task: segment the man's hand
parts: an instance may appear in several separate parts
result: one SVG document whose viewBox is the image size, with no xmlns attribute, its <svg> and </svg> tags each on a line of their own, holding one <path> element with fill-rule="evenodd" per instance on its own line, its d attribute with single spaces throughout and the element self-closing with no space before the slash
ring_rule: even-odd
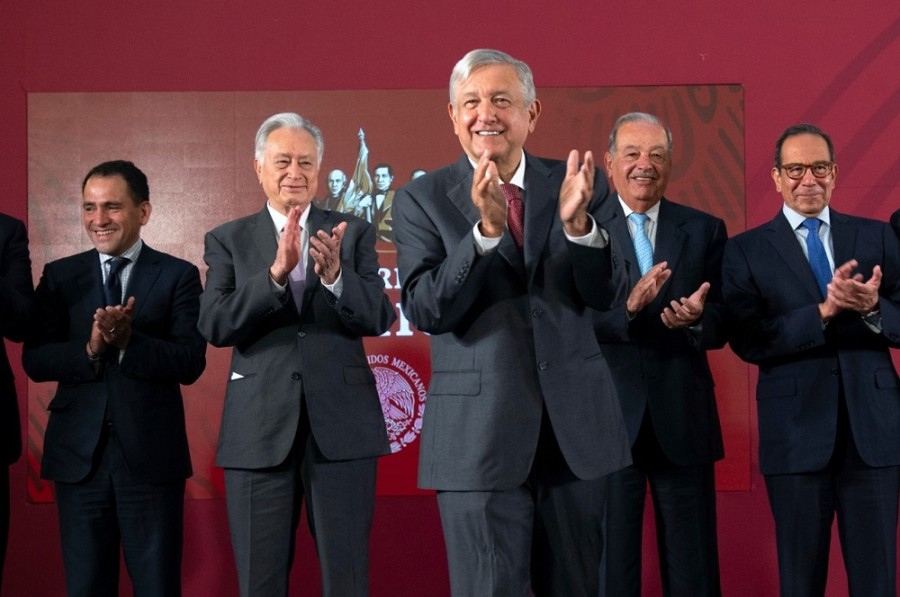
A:
<svg viewBox="0 0 900 597">
<path fill-rule="evenodd" d="M 630 293 L 626 302 L 626 309 L 629 317 L 633 317 L 655 299 L 661 288 L 673 273 L 667 267 L 667 262 L 663 261 L 653 266 L 637 283 Z"/>
<path fill-rule="evenodd" d="M 91 333 L 86 350 L 89 357 L 94 358 L 99 357 L 110 346 L 115 346 L 120 349 L 125 349 L 130 341 L 131 331 L 131 316 L 134 308 L 135 298 L 130 296 L 125 305 L 110 306 L 97 309 L 94 315 Z"/>
<path fill-rule="evenodd" d="M 838 268 L 827 288 L 828 296 L 824 305 L 831 303 L 832 309 L 836 309 L 836 313 L 845 310 L 849 310 L 864 314 L 871 312 L 877 308 L 879 300 L 879 291 L 883 274 L 880 265 L 874 266 L 871 278 L 863 283 L 863 274 L 853 272 L 859 263 L 855 260 L 850 260 Z M 823 308 L 820 304 L 820 314 Z"/>
<path fill-rule="evenodd" d="M 695 324 L 702 316 L 706 299 L 710 286 L 709 282 L 705 282 L 689 297 L 682 297 L 680 301 L 672 300 L 669 307 L 666 307 L 661 314 L 661 318 L 665 326 L 671 329 L 687 327 Z"/>
<path fill-rule="evenodd" d="M 593 157 L 591 151 L 585 152 L 584 162 L 579 169 L 578 163 L 579 159 L 578 150 L 572 150 L 568 156 L 566 175 L 560 189 L 559 202 L 559 213 L 566 233 L 572 237 L 578 237 L 586 235 L 591 232 L 591 222 L 587 213 L 587 208 L 593 193 L 595 171 Z"/>
<path fill-rule="evenodd" d="M 490 160 L 488 151 L 486 149 L 477 163 L 474 173 L 471 193 L 472 201 L 478 209 L 482 219 L 479 224 L 481 234 L 487 238 L 496 238 L 502 236 L 507 221 L 507 204 L 500 188 L 501 183 L 495 163 Z"/>
<path fill-rule="evenodd" d="M 280 237 L 278 244 L 275 260 L 269 270 L 270 277 L 278 284 L 282 286 L 286 284 L 289 273 L 296 267 L 300 260 L 300 241 L 301 229 L 299 223 L 303 208 L 296 206 L 291 208 L 287 216 L 287 221 Z"/>
<path fill-rule="evenodd" d="M 340 246 L 348 222 L 342 222 L 334 227 L 330 236 L 323 230 L 318 231 L 317 236 L 310 236 L 310 255 L 315 261 L 314 270 L 324 284 L 329 285 L 334 284 L 341 272 L 340 253 Z"/>
</svg>

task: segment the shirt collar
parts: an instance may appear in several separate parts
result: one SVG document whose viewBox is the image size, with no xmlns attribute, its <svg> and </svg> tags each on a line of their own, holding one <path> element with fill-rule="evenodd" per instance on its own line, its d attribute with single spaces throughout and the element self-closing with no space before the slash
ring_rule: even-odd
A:
<svg viewBox="0 0 900 597">
<path fill-rule="evenodd" d="M 143 241 L 139 238 L 133 245 L 119 255 L 111 255 L 98 252 L 100 261 L 101 265 L 102 264 L 115 257 L 121 257 L 129 259 L 130 263 L 134 263 L 137 261 L 143 245 Z"/>
<path fill-rule="evenodd" d="M 519 164 L 515 172 L 508 183 L 512 184 L 524 190 L 524 177 L 526 165 L 526 159 L 524 150 L 521 150 L 521 154 Z M 469 161 L 473 168 L 473 169 L 477 167 L 477 161 L 472 160 L 469 156 Z"/>
<path fill-rule="evenodd" d="M 658 201 L 644 213 L 654 224 L 657 222 L 661 202 Z M 619 194 L 618 199 L 625 215 L 626 219 L 634 212 L 624 201 Z"/>
<path fill-rule="evenodd" d="M 784 215 L 787 219 L 792 229 L 796 230 L 808 217 L 793 210 L 785 203 L 782 209 Z M 830 213 L 829 206 L 826 205 L 822 212 L 815 217 L 830 227 Z"/>
<path fill-rule="evenodd" d="M 279 234 L 282 232 L 287 222 L 287 216 L 272 207 L 270 203 L 267 201 L 266 206 L 275 227 Z M 301 229 L 306 230 L 306 224 L 309 215 L 311 202 L 302 213 L 299 222 Z"/>
</svg>

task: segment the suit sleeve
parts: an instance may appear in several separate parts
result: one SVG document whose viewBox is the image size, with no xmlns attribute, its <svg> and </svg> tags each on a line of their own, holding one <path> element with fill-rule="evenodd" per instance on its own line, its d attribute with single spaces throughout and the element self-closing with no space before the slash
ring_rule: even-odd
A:
<svg viewBox="0 0 900 597">
<path fill-rule="evenodd" d="M 700 350 L 712 350 L 722 348 L 728 341 L 730 334 L 730 322 L 724 302 L 722 284 L 722 268 L 724 252 L 727 239 L 727 234 L 724 222 L 718 218 L 714 220 L 713 229 L 705 255 L 706 259 L 704 263 L 704 281 L 711 283 L 707 296 L 701 320 L 701 331 L 695 335 L 691 332 L 686 330 L 693 345 Z"/>
<path fill-rule="evenodd" d="M 0 335 L 13 341 L 22 341 L 29 328 L 34 311 L 34 294 L 27 234 L 23 223 L 17 220 L 11 220 L 10 233 L 4 240 L 0 260 Z"/>
<path fill-rule="evenodd" d="M 497 249 L 480 256 L 476 251 L 474 236 L 471 230 L 450 246 L 444 243 L 436 224 L 423 207 L 421 198 L 414 196 L 404 187 L 397 191 L 393 204 L 394 232 L 399 270 L 403 286 L 401 294 L 404 314 L 419 330 L 431 334 L 445 333 L 457 328 L 472 307 L 486 283 L 491 261 L 497 257 Z"/>
<path fill-rule="evenodd" d="M 385 332 L 396 321 L 396 313 L 385 292 L 385 283 L 380 275 L 375 243 L 375 227 L 360 220 L 348 222 L 348 227 L 341 245 L 341 275 L 344 287 L 340 297 L 336 301 L 334 295 L 322 286 L 321 291 L 325 293 L 327 302 L 337 311 L 344 326 L 359 336 L 376 336 Z"/>
<path fill-rule="evenodd" d="M 222 229 L 217 229 L 206 234 L 204 259 L 208 266 L 205 288 L 200 299 L 199 329 L 201 333 L 213 346 L 222 347 L 242 344 L 285 323 L 291 316 L 289 311 L 290 293 L 275 291 L 271 284 L 268 269 L 263 267 L 238 281 L 236 272 L 235 253 L 238 243 L 234 241 L 235 236 Z"/>
<path fill-rule="evenodd" d="M 624 268 L 613 268 L 611 235 L 605 230 L 599 230 L 608 240 L 603 248 L 590 247 L 567 240 L 566 242 L 572 262 L 575 285 L 584 303 L 596 310 L 609 310 L 616 301 L 617 291 L 623 282 Z M 602 229 L 600 213 L 603 203 L 614 199 L 611 194 L 605 175 L 596 168 L 594 193 L 588 210 L 594 221 L 594 225 Z M 561 165 L 565 169 L 565 162 Z"/>
<path fill-rule="evenodd" d="M 752 244 L 742 242 L 740 236 L 726 242 L 723 260 L 723 295 L 734 329 L 730 339 L 730 344 L 735 353 L 745 361 L 760 365 L 769 359 L 787 357 L 823 346 L 826 342 L 825 333 L 816 303 L 812 302 L 788 310 L 771 312 L 767 307 L 767 298 L 762 291 L 769 282 L 769 277 L 790 275 L 782 271 L 774 271 L 770 264 L 763 264 L 767 278 L 763 280 L 757 279 L 748 252 L 752 252 Z"/>
<path fill-rule="evenodd" d="M 170 308 L 166 324 L 168 328 L 163 335 L 148 334 L 138 326 L 133 326 L 131 338 L 120 364 L 120 369 L 125 375 L 138 379 L 145 379 L 157 382 L 172 382 L 188 385 L 196 381 L 205 369 L 206 342 L 198 330 L 199 299 L 202 289 L 198 269 L 193 264 L 187 264 L 180 269 L 176 283 L 171 287 Z M 169 287 L 158 284 L 154 290 L 160 292 Z"/>
<path fill-rule="evenodd" d="M 66 291 L 77 291 L 78 286 L 62 268 L 56 268 L 53 263 L 46 265 L 36 290 L 36 310 L 34 326 L 25 341 L 23 352 L 23 366 L 29 377 L 36 382 L 56 381 L 63 383 L 77 383 L 100 379 L 100 370 L 88 359 L 85 348 L 90 335 L 92 320 L 88 318 L 83 321 L 70 321 L 70 309 L 65 295 Z"/>
</svg>

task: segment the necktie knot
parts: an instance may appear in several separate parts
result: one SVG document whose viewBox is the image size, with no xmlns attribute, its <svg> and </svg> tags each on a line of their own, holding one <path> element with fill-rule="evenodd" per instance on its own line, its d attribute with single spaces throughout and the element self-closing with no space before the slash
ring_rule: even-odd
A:
<svg viewBox="0 0 900 597">
<path fill-rule="evenodd" d="M 653 248 L 644 226 L 649 217 L 643 213 L 632 212 L 628 218 L 635 226 L 633 237 L 633 243 L 635 252 L 642 277 L 651 269 L 653 262 Z"/>
<path fill-rule="evenodd" d="M 817 218 L 806 218 L 801 225 L 811 232 L 809 233 L 818 234 L 820 222 Z"/>
<path fill-rule="evenodd" d="M 507 203 L 507 225 L 515 243 L 520 250 L 523 246 L 524 240 L 524 204 L 521 197 L 521 191 L 518 186 L 511 184 L 504 183 L 500 185 L 501 191 Z"/>
</svg>

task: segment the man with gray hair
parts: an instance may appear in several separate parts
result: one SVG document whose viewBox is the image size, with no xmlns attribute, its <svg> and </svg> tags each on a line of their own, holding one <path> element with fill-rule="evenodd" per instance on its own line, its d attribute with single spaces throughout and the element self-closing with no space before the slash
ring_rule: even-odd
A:
<svg viewBox="0 0 900 597">
<path fill-rule="evenodd" d="M 529 66 L 497 50 L 474 50 L 458 62 L 451 75 L 449 114 L 465 154 L 457 162 L 411 181 L 394 198 L 394 226 L 405 316 L 430 336 L 432 372 L 420 451 L 419 486 L 436 490 L 449 562 L 451 588 L 454 595 L 597 595 L 605 483 L 602 476 L 629 463 L 627 438 L 608 368 L 593 333 L 590 307 L 608 308 L 615 296 L 614 272 L 607 235 L 596 223 L 599 207 L 608 194 L 607 184 L 587 151 L 582 166 L 574 149 L 566 162 L 532 156 L 522 149 L 541 112 Z"/>
<path fill-rule="evenodd" d="M 723 347 L 727 339 L 721 288 L 721 263 L 727 232 L 723 220 L 664 198 L 672 166 L 672 138 L 670 129 L 652 114 L 633 112 L 619 117 L 611 131 L 605 165 L 619 198 L 603 204 L 599 222 L 608 232 L 628 274 L 622 300 L 615 309 L 598 314 L 595 326 L 601 348 L 611 366 L 631 445 L 633 464 L 610 475 L 603 574 L 604 584 L 600 594 L 615 597 L 641 597 L 642 526 L 647 483 L 651 486 L 663 591 L 666 596 L 720 596 L 716 525 L 714 462 L 723 457 L 723 446 L 712 377 L 705 351 Z"/>
<path fill-rule="evenodd" d="M 205 235 L 205 260 L 209 267 L 201 301 L 199 329 L 213 346 L 234 347 L 215 464 L 224 467 L 228 516 L 241 596 L 286 596 L 302 502 L 306 501 L 307 517 L 320 562 L 323 596 L 359 596 L 368 595 L 368 542 L 373 513 L 377 457 L 390 451 L 376 385 L 363 348 L 362 337 L 382 335 L 396 318 L 378 272 L 374 227 L 361 219 L 335 211 L 324 212 L 312 204 L 323 153 L 322 134 L 316 126 L 295 113 L 281 113 L 266 119 L 256 136 L 255 172 L 268 201 L 260 212 L 225 224 Z"/>
</svg>

